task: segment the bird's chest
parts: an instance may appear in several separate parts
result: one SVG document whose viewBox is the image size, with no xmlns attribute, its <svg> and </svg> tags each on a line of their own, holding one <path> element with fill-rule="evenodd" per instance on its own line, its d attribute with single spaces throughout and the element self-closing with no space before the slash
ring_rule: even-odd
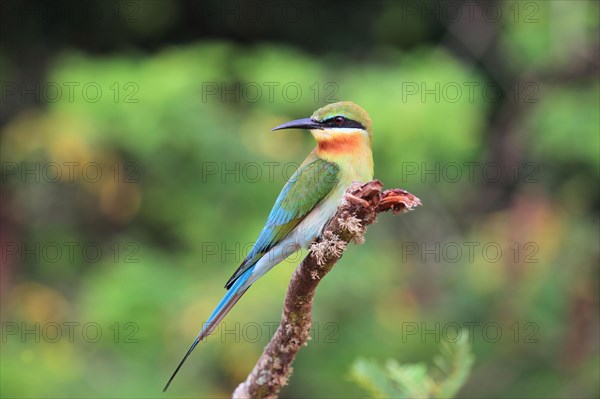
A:
<svg viewBox="0 0 600 399">
<path fill-rule="evenodd" d="M 327 222 L 334 216 L 347 188 L 340 185 L 338 185 L 328 197 L 320 203 L 305 217 L 296 230 L 296 236 L 294 241 L 303 247 L 307 248 L 321 233 Z"/>
</svg>

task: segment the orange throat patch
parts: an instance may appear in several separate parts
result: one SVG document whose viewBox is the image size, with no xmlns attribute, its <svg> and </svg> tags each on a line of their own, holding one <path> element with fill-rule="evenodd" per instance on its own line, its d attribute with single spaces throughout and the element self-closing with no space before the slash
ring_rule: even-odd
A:
<svg viewBox="0 0 600 399">
<path fill-rule="evenodd" d="M 342 155 L 355 153 L 363 149 L 366 143 L 361 133 L 352 134 L 342 134 L 331 137 L 318 140 L 318 155 L 327 159 L 329 156 L 334 157 Z"/>
</svg>

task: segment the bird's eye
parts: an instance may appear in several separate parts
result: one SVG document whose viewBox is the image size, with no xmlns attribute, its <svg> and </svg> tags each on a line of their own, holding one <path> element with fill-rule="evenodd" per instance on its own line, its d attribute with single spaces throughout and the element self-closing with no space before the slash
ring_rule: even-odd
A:
<svg viewBox="0 0 600 399">
<path fill-rule="evenodd" d="M 344 121 L 344 118 L 342 116 L 338 116 L 334 118 L 335 123 L 338 125 L 342 125 Z"/>
</svg>

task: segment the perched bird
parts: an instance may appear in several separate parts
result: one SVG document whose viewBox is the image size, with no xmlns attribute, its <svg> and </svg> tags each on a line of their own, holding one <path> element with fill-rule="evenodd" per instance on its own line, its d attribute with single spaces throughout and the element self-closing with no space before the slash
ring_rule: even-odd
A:
<svg viewBox="0 0 600 399">
<path fill-rule="evenodd" d="M 327 105 L 314 112 L 311 117 L 287 122 L 271 130 L 294 129 L 308 129 L 317 141 L 317 145 L 285 185 L 277 198 L 264 227 L 252 249 L 224 287 L 229 290 L 212 313 L 162 391 L 166 391 L 175 376 L 185 361 L 199 342 L 208 336 L 254 282 L 276 265 L 301 248 L 307 248 L 318 237 L 329 220 L 333 217 L 347 190 L 355 182 L 367 182 L 373 180 L 373 163 L 371 145 L 371 119 L 364 110 L 352 102 L 346 101 Z"/>
</svg>

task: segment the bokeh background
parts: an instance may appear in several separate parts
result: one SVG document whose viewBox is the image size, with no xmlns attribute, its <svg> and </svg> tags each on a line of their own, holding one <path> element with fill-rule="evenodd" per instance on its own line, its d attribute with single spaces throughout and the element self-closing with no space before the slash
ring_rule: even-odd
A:
<svg viewBox="0 0 600 399">
<path fill-rule="evenodd" d="M 222 287 L 256 238 L 280 188 L 315 143 L 305 131 L 269 132 L 278 123 L 306 116 L 327 103 L 352 99 L 372 116 L 376 176 L 388 187 L 403 187 L 421 198 L 424 206 L 399 218 L 385 215 L 369 229 L 364 246 L 352 246 L 317 291 L 314 313 L 315 329 L 312 342 L 298 354 L 293 377 L 281 397 L 362 397 L 366 394 L 349 375 L 356 358 L 430 363 L 442 342 L 455 340 L 457 328 L 470 329 L 475 365 L 459 398 L 599 397 L 598 285 L 599 241 L 599 7 L 596 1 L 292 2 L 116 1 L 72 2 L 3 1 L 0 45 L 2 156 L 1 396 L 15 398 L 227 397 L 252 368 L 279 319 L 287 282 L 301 255 L 282 263 L 253 287 L 226 319 L 225 325 L 196 350 L 165 396 L 159 391 L 224 291 Z"/>
</svg>

